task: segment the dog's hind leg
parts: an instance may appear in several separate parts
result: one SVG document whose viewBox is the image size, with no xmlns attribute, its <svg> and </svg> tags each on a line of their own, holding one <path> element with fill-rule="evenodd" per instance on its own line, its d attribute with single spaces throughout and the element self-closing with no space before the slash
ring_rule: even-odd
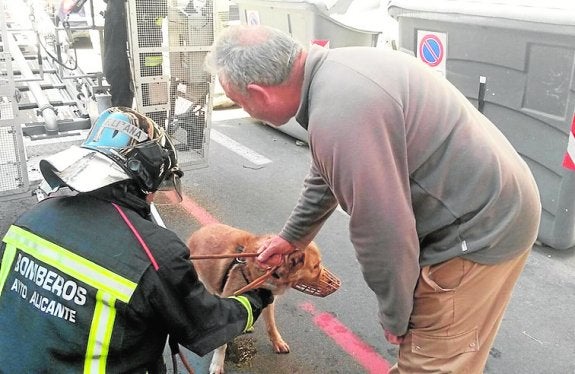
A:
<svg viewBox="0 0 575 374">
<path fill-rule="evenodd" d="M 266 329 L 270 340 L 276 353 L 289 353 L 290 349 L 288 344 L 284 341 L 277 327 L 275 319 L 275 302 L 273 302 L 263 309 L 262 314 L 266 325 Z"/>
<path fill-rule="evenodd" d="M 225 345 L 221 346 L 214 350 L 210 366 L 209 371 L 210 374 L 223 374 L 224 372 L 224 365 L 226 349 L 227 348 L 227 344 L 223 344 Z"/>
</svg>

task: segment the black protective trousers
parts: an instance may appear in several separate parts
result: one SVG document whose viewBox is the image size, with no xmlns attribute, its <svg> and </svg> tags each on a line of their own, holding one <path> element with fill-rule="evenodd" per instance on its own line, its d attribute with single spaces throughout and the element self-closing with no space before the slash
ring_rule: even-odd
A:
<svg viewBox="0 0 575 374">
<path fill-rule="evenodd" d="M 105 15 L 104 34 L 104 49 L 103 72 L 111 88 L 111 102 L 112 106 L 121 106 L 132 107 L 134 95 L 127 49 L 127 26 L 126 7 L 125 0 L 107 0 L 107 6 Z"/>
</svg>

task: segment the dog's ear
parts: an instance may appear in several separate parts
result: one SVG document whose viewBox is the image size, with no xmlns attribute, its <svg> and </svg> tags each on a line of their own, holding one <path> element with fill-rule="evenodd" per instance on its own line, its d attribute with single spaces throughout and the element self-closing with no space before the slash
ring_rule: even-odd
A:
<svg viewBox="0 0 575 374">
<path fill-rule="evenodd" d="M 305 261 L 305 251 L 303 250 L 297 250 L 289 254 L 287 261 L 288 268 L 290 272 L 290 273 L 294 272 L 298 270 L 304 265 Z"/>
</svg>

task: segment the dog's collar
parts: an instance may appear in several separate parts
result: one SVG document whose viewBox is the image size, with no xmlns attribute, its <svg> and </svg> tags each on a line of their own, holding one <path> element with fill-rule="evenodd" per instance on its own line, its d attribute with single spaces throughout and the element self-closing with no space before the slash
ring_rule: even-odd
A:
<svg viewBox="0 0 575 374">
<path fill-rule="evenodd" d="M 242 257 L 235 257 L 233 262 L 231 263 L 234 264 L 244 264 L 246 263 L 246 259 Z M 238 245 L 235 250 L 238 253 L 242 253 L 245 251 L 245 247 Z"/>
<path fill-rule="evenodd" d="M 220 284 L 220 289 L 223 290 L 228 280 L 230 272 L 235 265 L 245 265 L 246 263 L 246 259 L 242 257 L 234 257 L 233 259 L 228 266 L 224 274 L 221 285 Z M 238 245 L 235 250 L 238 254 L 244 253 L 245 249 L 242 245 Z M 241 273 L 243 277 L 247 284 L 251 283 L 250 282 L 242 269 Z"/>
</svg>

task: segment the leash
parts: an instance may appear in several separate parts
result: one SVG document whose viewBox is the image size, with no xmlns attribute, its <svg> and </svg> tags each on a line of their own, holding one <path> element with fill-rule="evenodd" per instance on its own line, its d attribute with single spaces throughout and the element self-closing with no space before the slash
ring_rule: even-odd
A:
<svg viewBox="0 0 575 374">
<path fill-rule="evenodd" d="M 234 292 L 233 296 L 237 296 L 237 295 L 259 287 L 275 272 L 279 266 L 275 266 L 266 270 L 264 274 L 257 278 L 240 289 Z M 230 253 L 226 254 L 199 255 L 190 256 L 190 259 L 194 260 L 215 259 L 235 258 L 238 259 L 244 257 L 256 257 L 260 254 L 256 253 Z"/>
<path fill-rule="evenodd" d="M 234 296 L 236 296 L 240 294 L 259 287 L 260 286 L 265 283 L 265 282 L 273 273 L 278 267 L 279 266 L 275 266 L 271 268 L 270 268 L 261 276 L 257 278 L 253 281 L 240 289 L 234 292 Z"/>
<path fill-rule="evenodd" d="M 318 279 L 306 282 L 302 281 L 292 286 L 292 288 L 309 295 L 320 297 L 326 297 L 340 288 L 341 282 L 339 278 L 325 267 L 321 266 L 320 273 Z M 266 270 L 264 274 L 242 288 L 233 293 L 234 296 L 259 287 L 275 272 L 279 266 L 275 266 Z M 259 255 L 256 253 L 233 253 L 229 254 L 221 254 L 205 255 L 191 256 L 190 259 L 210 259 L 233 258 L 239 259 L 243 257 L 255 257 Z"/>
<path fill-rule="evenodd" d="M 171 351 L 172 360 L 172 364 L 174 373 L 178 373 L 177 357 L 179 356 L 188 374 L 193 374 L 195 373 L 192 367 L 180 350 L 179 343 L 171 336 L 169 336 L 168 341 L 169 346 Z"/>
<path fill-rule="evenodd" d="M 220 254 L 204 255 L 200 255 L 190 256 L 190 259 L 194 260 L 211 259 L 235 258 L 250 257 L 256 257 L 260 254 L 256 253 L 240 253 L 236 254 L 234 253 L 231 253 L 227 254 Z"/>
</svg>

